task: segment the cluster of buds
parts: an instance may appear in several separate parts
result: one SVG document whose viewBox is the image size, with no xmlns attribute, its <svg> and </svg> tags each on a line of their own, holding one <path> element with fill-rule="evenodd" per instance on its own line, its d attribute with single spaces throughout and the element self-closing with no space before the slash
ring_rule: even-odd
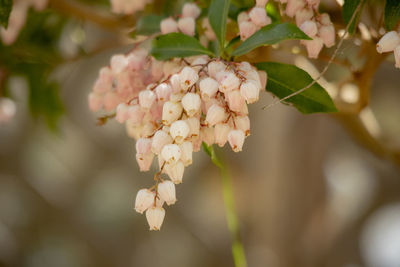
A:
<svg viewBox="0 0 400 267">
<path fill-rule="evenodd" d="M 195 3 L 186 3 L 182 9 L 182 13 L 177 21 L 172 17 L 167 18 L 161 21 L 160 28 L 162 34 L 166 34 L 174 32 L 180 32 L 187 35 L 191 36 L 195 36 L 196 24 L 196 19 L 200 16 L 201 10 Z"/>
<path fill-rule="evenodd" d="M 398 32 L 394 31 L 389 31 L 391 32 L 388 32 L 381 38 L 377 44 L 377 52 L 380 53 L 392 52 L 394 53 L 395 61 L 395 66 L 396 68 L 400 68 L 400 35 Z"/>
<path fill-rule="evenodd" d="M 335 29 L 333 24 L 330 19 L 329 14 L 325 13 L 319 15 L 318 8 L 321 0 L 280 0 L 281 4 L 286 3 L 285 13 L 288 17 L 295 18 L 297 26 L 313 40 L 302 40 L 301 43 L 306 46 L 309 58 L 317 58 L 324 45 L 329 48 L 335 45 Z"/>
<path fill-rule="evenodd" d="M 9 122 L 15 115 L 16 111 L 16 106 L 13 100 L 4 97 L 0 97 L 0 124 Z"/>
<path fill-rule="evenodd" d="M 244 11 L 240 13 L 237 18 L 237 21 L 239 28 L 241 40 L 245 40 L 266 25 L 271 24 L 272 20 L 268 16 L 266 12 L 266 5 L 269 0 L 256 0 L 256 6 L 248 11 Z"/>
<path fill-rule="evenodd" d="M 17 40 L 19 33 L 25 24 L 29 8 L 32 7 L 37 11 L 43 10 L 47 5 L 47 0 L 15 0 L 10 15 L 7 29 L 3 27 L 0 28 L 0 33 L 2 41 L 5 45 L 11 45 Z"/>
<path fill-rule="evenodd" d="M 117 14 L 121 14 L 128 15 L 144 9 L 146 5 L 152 2 L 152 0 L 110 0 L 112 12 L 113 12 Z"/>
<path fill-rule="evenodd" d="M 155 59 L 149 56 L 147 51 L 141 48 L 136 48 L 126 55 L 121 54 L 115 55 L 111 58 L 110 66 L 104 67 L 100 70 L 99 76 L 94 85 L 93 90 L 89 95 L 89 106 L 92 111 L 96 111 L 103 109 L 108 112 L 114 111 L 119 104 L 128 102 L 137 97 L 140 91 L 146 88 L 146 86 L 162 78 L 163 74 L 163 63 L 155 60 Z"/>
<path fill-rule="evenodd" d="M 149 171 L 156 156 L 160 170 L 154 175 L 155 185 L 148 189 L 141 189 L 136 196 L 135 210 L 140 213 L 146 212 L 146 216 L 151 230 L 159 230 L 165 215 L 163 204 L 171 205 L 176 202 L 175 185 L 182 182 L 185 168 L 192 164 L 192 153 L 200 150 L 203 141 L 208 145 L 216 144 L 223 147 L 227 142 L 235 152 L 241 151 L 246 137 L 250 134 L 250 124 L 247 105 L 258 100 L 260 91 L 266 86 L 267 76 L 265 72 L 260 71 L 246 62 L 236 63 L 215 59 L 211 59 L 205 56 L 199 56 L 180 60 L 176 60 L 165 64 L 179 65 L 179 69 L 174 73 L 165 73 L 158 82 L 149 84 L 137 93 L 137 96 L 128 101 L 120 101 L 116 109 L 116 121 L 126 124 L 128 135 L 136 139 L 136 159 L 141 171 Z M 163 179 L 161 175 L 166 175 L 170 179 Z"/>
</svg>

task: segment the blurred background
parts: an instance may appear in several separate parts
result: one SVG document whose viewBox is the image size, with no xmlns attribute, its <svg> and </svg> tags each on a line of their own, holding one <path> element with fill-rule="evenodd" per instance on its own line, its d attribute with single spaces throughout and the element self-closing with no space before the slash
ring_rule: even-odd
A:
<svg viewBox="0 0 400 267">
<path fill-rule="evenodd" d="M 97 115 L 88 110 L 87 97 L 101 67 L 108 64 L 111 55 L 129 50 L 132 40 L 127 36 L 136 16 L 112 16 L 107 1 L 81 1 L 59 0 L 49 2 L 48 8 L 40 12 L 29 10 L 26 24 L 13 46 L 0 45 L 1 96 L 11 99 L 16 112 L 10 120 L 0 122 L 0 266 L 40 267 L 105 266 L 114 267 L 141 266 L 233 266 L 230 235 L 227 228 L 219 172 L 204 152 L 195 153 L 192 165 L 186 171 L 183 184 L 177 187 L 177 204 L 168 208 L 161 232 L 149 232 L 145 217 L 132 210 L 137 190 L 152 184 L 152 172 L 141 174 L 135 161 L 134 140 L 127 137 L 124 127 L 112 120 L 102 127 L 96 126 Z M 275 100 L 269 93 L 263 93 L 259 102 L 249 107 L 253 133 L 246 141 L 243 152 L 235 154 L 228 149 L 222 151 L 232 173 L 236 205 L 241 227 L 241 236 L 249 266 L 294 267 L 400 267 L 400 73 L 393 66 L 393 59 L 389 58 L 378 67 L 371 83 L 369 105 L 360 112 L 343 112 L 333 115 L 303 115 L 290 106 L 278 105 L 265 111 L 261 108 Z M 359 89 L 342 67 L 334 65 L 322 82 L 340 107 L 347 107 L 359 100 Z M 315 74 L 326 62 L 310 62 L 300 55 L 305 51 L 282 52 L 285 47 L 258 51 L 270 60 L 291 62 Z M 183 1 L 157 1 L 143 12 L 177 13 Z M 340 59 L 349 58 L 363 46 L 348 39 Z M 340 5 L 333 1 L 327 1 L 324 7 L 337 15 L 336 21 L 341 24 Z M 297 43 L 288 43 L 288 48 Z"/>
</svg>

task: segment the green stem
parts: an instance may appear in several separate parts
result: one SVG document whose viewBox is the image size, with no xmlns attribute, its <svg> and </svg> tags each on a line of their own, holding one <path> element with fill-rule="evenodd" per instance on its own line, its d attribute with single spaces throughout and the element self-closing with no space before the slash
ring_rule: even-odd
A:
<svg viewBox="0 0 400 267">
<path fill-rule="evenodd" d="M 212 146 L 208 146 L 203 142 L 203 147 L 206 153 L 210 156 L 212 161 L 220 170 L 222 181 L 223 194 L 226 216 L 229 231 L 231 236 L 232 242 L 232 251 L 235 267 L 247 267 L 246 258 L 243 245 L 240 238 L 238 216 L 235 208 L 233 188 L 232 182 L 232 178 L 228 168 L 224 163 L 224 161 L 221 157 L 216 154 Z"/>
</svg>

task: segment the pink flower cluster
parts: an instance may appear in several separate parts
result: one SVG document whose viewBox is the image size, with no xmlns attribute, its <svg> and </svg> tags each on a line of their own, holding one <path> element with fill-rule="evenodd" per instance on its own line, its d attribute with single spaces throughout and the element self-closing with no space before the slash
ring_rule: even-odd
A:
<svg viewBox="0 0 400 267">
<path fill-rule="evenodd" d="M 256 6 L 248 11 L 241 12 L 237 17 L 237 21 L 239 28 L 241 40 L 245 40 L 263 27 L 272 23 L 271 18 L 268 17 L 266 11 L 266 5 L 268 0 L 256 0 Z"/>
<path fill-rule="evenodd" d="M 172 17 L 167 18 L 162 20 L 160 26 L 162 34 L 166 34 L 174 32 L 180 32 L 187 35 L 191 36 L 195 36 L 196 23 L 196 19 L 200 16 L 201 10 L 195 3 L 186 3 L 183 7 L 181 17 L 177 21 Z"/>
<path fill-rule="evenodd" d="M 295 17 L 296 25 L 304 32 L 314 40 L 302 40 L 301 43 L 306 46 L 309 58 L 317 58 L 324 45 L 329 48 L 335 44 L 335 29 L 333 24 L 330 19 L 329 14 L 325 13 L 319 15 L 318 8 L 321 0 L 280 0 L 281 4 L 287 2 L 285 12 L 288 17 Z"/>
<path fill-rule="evenodd" d="M 10 15 L 7 29 L 0 27 L 0 34 L 2 41 L 5 45 L 10 45 L 14 43 L 17 39 L 19 33 L 25 24 L 27 18 L 27 14 L 30 7 L 33 7 L 36 11 L 40 11 L 47 7 L 47 0 L 14 0 L 12 10 Z"/>
<path fill-rule="evenodd" d="M 399 33 L 395 31 L 391 31 L 389 32 L 388 32 L 381 38 L 377 44 L 377 52 L 380 53 L 392 52 L 394 53 L 395 61 L 395 66 L 396 68 L 400 68 L 400 33 Z"/>
<path fill-rule="evenodd" d="M 216 144 L 223 147 L 227 142 L 235 152 L 241 151 L 246 137 L 250 134 L 250 122 L 246 105 L 258 101 L 260 91 L 266 86 L 267 76 L 265 72 L 258 71 L 247 62 L 236 63 L 200 56 L 180 60 L 176 59 L 159 65 L 140 48 L 126 56 L 118 55 L 112 58 L 110 67 L 103 68 L 93 90 L 89 97 L 90 108 L 95 111 L 103 107 L 110 112 L 116 108 L 116 121 L 126 124 L 128 135 L 136 139 L 136 159 L 141 171 L 149 171 L 156 156 L 160 170 L 155 175 L 156 184 L 152 188 L 139 190 L 136 198 L 135 209 L 140 213 L 145 212 L 151 230 L 159 230 L 166 212 L 162 207 L 164 202 L 170 205 L 176 203 L 175 184 L 182 183 L 185 167 L 192 165 L 192 153 L 200 150 L 202 141 L 209 145 Z M 156 64 L 161 71 L 154 73 L 153 68 Z M 169 180 L 161 179 L 162 174 L 168 175 Z"/>
<path fill-rule="evenodd" d="M 110 66 L 101 68 L 99 76 L 94 85 L 93 90 L 89 95 L 89 106 L 92 111 L 99 111 L 101 108 L 108 112 L 113 112 L 120 103 L 128 103 L 133 99 L 138 97 L 140 91 L 146 88 L 148 84 L 155 82 L 162 78 L 163 74 L 163 63 L 155 60 L 155 59 L 149 56 L 147 51 L 141 48 L 137 48 L 126 55 L 119 54 L 112 56 Z"/>
<path fill-rule="evenodd" d="M 144 9 L 146 5 L 152 2 L 152 0 L 110 0 L 112 12 L 119 14 L 129 15 Z"/>
</svg>

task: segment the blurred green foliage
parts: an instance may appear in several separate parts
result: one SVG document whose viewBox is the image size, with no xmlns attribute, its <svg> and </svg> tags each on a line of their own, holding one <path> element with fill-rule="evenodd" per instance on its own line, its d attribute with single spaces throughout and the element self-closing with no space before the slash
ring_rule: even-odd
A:
<svg viewBox="0 0 400 267">
<path fill-rule="evenodd" d="M 11 12 L 12 8 L 13 1 L 11 0 L 0 0 L 0 24 L 6 28 L 7 28 L 8 24 L 9 16 Z"/>
</svg>

